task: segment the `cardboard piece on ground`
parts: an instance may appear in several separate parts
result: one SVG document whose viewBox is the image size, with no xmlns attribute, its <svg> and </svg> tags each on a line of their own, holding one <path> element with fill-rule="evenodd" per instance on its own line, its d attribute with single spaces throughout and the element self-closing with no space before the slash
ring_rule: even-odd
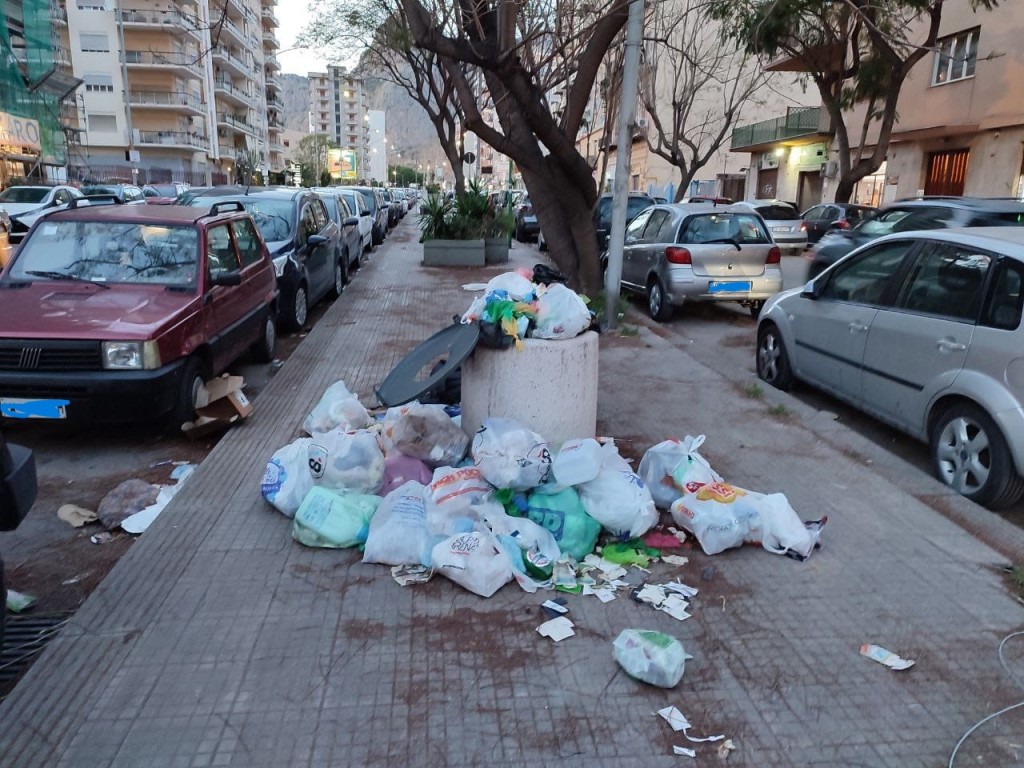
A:
<svg viewBox="0 0 1024 768">
<path fill-rule="evenodd" d="M 253 406 L 242 390 L 244 383 L 244 377 L 225 374 L 220 377 L 208 381 L 201 387 L 197 396 L 196 420 L 182 425 L 182 430 L 191 440 L 217 432 L 247 417 L 253 411 Z"/>
</svg>

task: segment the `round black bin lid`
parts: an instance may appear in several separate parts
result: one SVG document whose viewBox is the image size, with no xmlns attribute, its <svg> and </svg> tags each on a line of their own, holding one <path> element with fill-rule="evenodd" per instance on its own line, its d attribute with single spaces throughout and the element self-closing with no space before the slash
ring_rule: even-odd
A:
<svg viewBox="0 0 1024 768">
<path fill-rule="evenodd" d="M 375 390 L 381 404 L 388 407 L 400 405 L 416 399 L 441 382 L 452 372 L 458 368 L 474 349 L 479 339 L 480 329 L 477 323 L 466 324 L 456 323 L 438 332 L 421 343 L 402 359 Z"/>
</svg>

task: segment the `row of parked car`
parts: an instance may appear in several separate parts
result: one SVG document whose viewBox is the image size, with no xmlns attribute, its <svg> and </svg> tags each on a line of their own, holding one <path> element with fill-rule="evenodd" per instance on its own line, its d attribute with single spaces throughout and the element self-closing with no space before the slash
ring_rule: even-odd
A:
<svg viewBox="0 0 1024 768">
<path fill-rule="evenodd" d="M 192 418 L 202 383 L 222 371 L 247 350 L 258 360 L 273 359 L 278 325 L 295 330 L 305 323 L 309 307 L 323 296 L 338 296 L 364 256 L 415 203 L 415 194 L 369 187 L 336 187 L 311 189 L 224 186 L 185 190 L 172 205 L 148 205 L 109 191 L 89 197 L 76 196 L 39 214 L 0 275 L 0 417 L 97 421 L 162 421 L 173 430 Z"/>
</svg>

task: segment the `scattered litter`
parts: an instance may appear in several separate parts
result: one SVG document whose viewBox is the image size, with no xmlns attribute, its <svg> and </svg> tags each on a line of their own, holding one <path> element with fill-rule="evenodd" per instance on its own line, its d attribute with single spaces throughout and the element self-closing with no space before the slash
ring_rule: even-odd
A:
<svg viewBox="0 0 1024 768">
<path fill-rule="evenodd" d="M 556 600 L 548 600 L 541 604 L 541 607 L 555 614 L 563 614 L 568 612 L 568 609 L 565 605 L 565 600 L 560 598 Z M 548 613 L 554 618 L 558 617 Z"/>
<path fill-rule="evenodd" d="M 697 757 L 696 756 L 696 751 L 692 749 L 684 747 L 673 745 L 673 755 L 686 756 L 693 758 Z"/>
<path fill-rule="evenodd" d="M 734 742 L 730 739 L 727 739 L 718 745 L 717 752 L 719 758 L 723 760 L 728 759 L 730 752 L 736 749 Z"/>
<path fill-rule="evenodd" d="M 719 735 L 707 737 L 693 737 L 689 735 L 688 730 L 692 728 L 692 724 L 688 720 L 683 713 L 679 711 L 676 707 L 670 706 L 658 711 L 657 714 L 663 718 L 672 728 L 676 732 L 682 731 L 684 736 L 690 741 L 695 743 L 712 742 L 724 740 L 724 735 Z"/>
<path fill-rule="evenodd" d="M 156 499 L 152 504 L 123 520 L 121 524 L 122 529 L 129 533 L 140 534 L 146 530 L 163 510 L 180 488 L 183 483 L 195 471 L 196 465 L 186 464 L 175 467 L 170 476 L 177 481 L 174 485 L 160 486 Z"/>
<path fill-rule="evenodd" d="M 689 600 L 698 593 L 698 589 L 676 582 L 664 584 L 644 584 L 631 592 L 634 600 L 650 605 L 656 609 L 667 614 L 680 621 L 692 617 L 688 611 L 690 607 Z"/>
<path fill-rule="evenodd" d="M 86 574 L 81 575 L 77 575 L 61 582 L 61 584 L 66 586 L 75 584 L 80 582 Z"/>
<path fill-rule="evenodd" d="M 98 516 L 96 512 L 73 504 L 64 504 L 57 511 L 58 517 L 69 524 L 73 527 L 78 528 L 88 523 L 94 522 L 98 520 Z"/>
<path fill-rule="evenodd" d="M 705 443 L 705 435 L 695 437 L 687 435 L 682 441 L 675 439 L 666 440 L 648 449 L 642 458 L 638 468 L 638 474 L 648 486 L 655 502 L 660 507 L 668 509 L 675 500 L 683 495 L 688 482 L 713 483 L 721 481 L 722 477 L 715 472 L 697 450 Z"/>
<path fill-rule="evenodd" d="M 254 407 L 243 392 L 244 377 L 225 375 L 205 382 L 198 390 L 196 398 L 196 420 L 182 424 L 181 429 L 189 439 L 195 439 L 219 432 L 228 426 L 245 418 L 251 414 Z"/>
<path fill-rule="evenodd" d="M 624 542 L 614 542 L 607 545 L 601 550 L 601 557 L 609 562 L 625 566 L 630 565 L 646 569 L 653 558 L 658 558 L 661 554 L 659 550 L 647 547 L 639 538 Z"/>
<path fill-rule="evenodd" d="M 6 600 L 6 608 L 13 613 L 21 613 L 36 604 L 37 598 L 33 596 L 8 589 Z"/>
<path fill-rule="evenodd" d="M 915 661 L 905 659 L 879 646 L 871 644 L 863 644 L 860 649 L 861 654 L 894 670 L 899 671 L 908 669 L 914 665 Z"/>
<path fill-rule="evenodd" d="M 120 527 L 125 519 L 156 502 L 160 488 L 137 478 L 133 478 L 120 483 L 101 500 L 97 509 L 97 515 L 99 520 L 108 531 Z"/>
<path fill-rule="evenodd" d="M 468 283 L 462 285 L 462 290 L 470 292 L 476 292 L 483 291 L 487 289 L 488 285 L 487 283 Z"/>
<path fill-rule="evenodd" d="M 108 531 L 106 531 L 90 536 L 91 543 L 96 544 L 105 544 L 114 540 L 118 537 Z"/>
<path fill-rule="evenodd" d="M 537 631 L 541 636 L 548 637 L 556 643 L 569 637 L 574 635 L 573 624 L 569 619 L 563 616 L 559 616 L 544 623 L 537 628 Z"/>
<path fill-rule="evenodd" d="M 678 566 L 683 566 L 688 564 L 689 560 L 687 557 L 672 555 L 662 555 L 660 558 L 662 562 Z"/>
<path fill-rule="evenodd" d="M 397 583 L 402 586 L 407 586 L 424 583 L 428 582 L 433 575 L 433 569 L 427 566 L 419 565 L 398 565 L 391 568 L 391 572 L 392 576 Z"/>
<path fill-rule="evenodd" d="M 631 677 L 658 687 L 671 688 L 678 684 L 684 673 L 685 660 L 692 657 L 687 654 L 679 640 L 667 634 L 651 630 L 627 629 L 622 631 L 613 644 L 614 658 Z"/>
<path fill-rule="evenodd" d="M 658 549 L 673 549 L 681 547 L 685 539 L 685 531 L 681 537 L 673 533 L 668 533 L 656 530 L 650 532 L 643 537 L 642 541 L 646 546 Z M 669 531 L 677 530 L 673 528 Z"/>
</svg>

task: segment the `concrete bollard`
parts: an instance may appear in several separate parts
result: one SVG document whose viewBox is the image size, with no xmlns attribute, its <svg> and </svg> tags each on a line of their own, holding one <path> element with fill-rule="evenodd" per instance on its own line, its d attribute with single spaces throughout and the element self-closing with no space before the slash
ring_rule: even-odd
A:
<svg viewBox="0 0 1024 768">
<path fill-rule="evenodd" d="M 552 449 L 571 438 L 595 437 L 597 409 L 599 334 L 589 331 L 570 340 L 523 339 L 524 349 L 497 350 L 478 345 L 471 356 L 462 364 L 462 427 L 469 435 L 473 436 L 487 417 L 502 417 L 516 420 L 544 437 Z"/>
</svg>

